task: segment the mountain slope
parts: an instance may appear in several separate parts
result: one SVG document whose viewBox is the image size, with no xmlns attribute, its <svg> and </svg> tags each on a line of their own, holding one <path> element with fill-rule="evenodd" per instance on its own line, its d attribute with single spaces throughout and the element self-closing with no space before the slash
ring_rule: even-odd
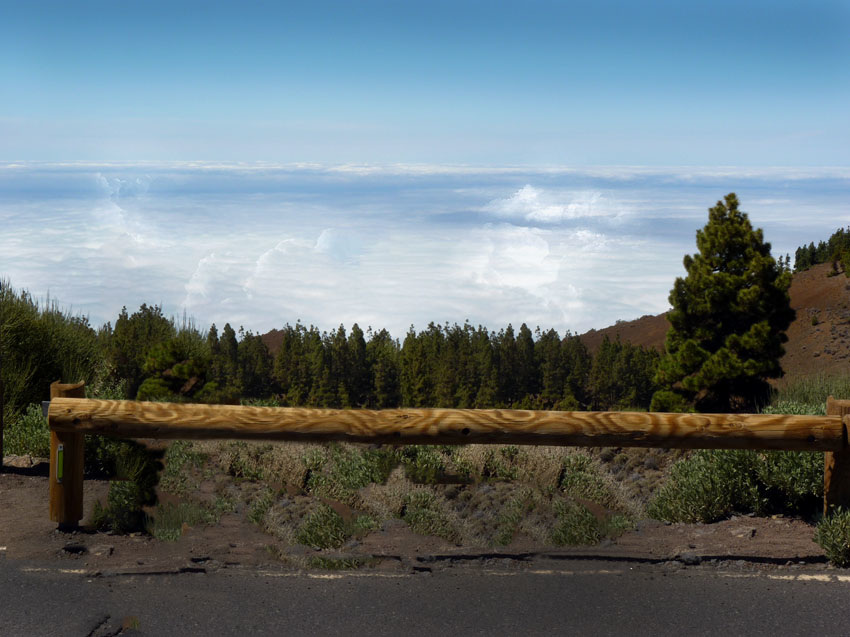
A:
<svg viewBox="0 0 850 637">
<path fill-rule="evenodd" d="M 850 373 L 850 281 L 843 273 L 836 276 L 826 276 L 832 269 L 831 264 L 821 264 L 794 275 L 790 291 L 791 303 L 797 314 L 788 331 L 789 339 L 785 346 L 786 353 L 781 362 L 787 378 L 794 378 L 816 374 L 834 375 Z M 600 330 L 592 330 L 579 336 L 590 351 L 595 351 L 606 334 L 611 340 L 619 336 L 623 341 L 663 350 L 666 333 L 669 326 L 665 314 L 652 316 L 648 315 L 632 321 L 624 321 Z"/>
</svg>

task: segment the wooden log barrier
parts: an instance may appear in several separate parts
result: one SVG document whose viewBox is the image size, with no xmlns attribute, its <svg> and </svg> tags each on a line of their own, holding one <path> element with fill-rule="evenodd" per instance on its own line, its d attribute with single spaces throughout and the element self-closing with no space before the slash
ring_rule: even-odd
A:
<svg viewBox="0 0 850 637">
<path fill-rule="evenodd" d="M 826 452 L 824 460 L 824 516 L 828 513 L 831 508 L 840 506 L 850 509 L 850 452 L 846 445 L 842 450 Z M 850 400 L 837 400 L 830 396 L 827 401 L 826 411 L 828 415 L 839 416 L 850 420 Z"/>
<path fill-rule="evenodd" d="M 844 449 L 846 439 L 842 415 L 804 416 L 732 414 L 689 414 L 626 412 L 568 412 L 509 410 L 417 409 L 347 410 L 261 407 L 58 398 L 50 402 L 48 418 L 51 430 L 58 433 L 91 434 L 135 438 L 190 439 L 265 439 L 299 441 L 340 441 L 403 444 L 465 444 L 474 443 L 547 445 L 836 451 Z"/>
<path fill-rule="evenodd" d="M 50 519 L 58 523 L 60 530 L 70 530 L 76 527 L 83 516 L 84 437 L 83 432 L 52 430 L 51 435 L 50 466 L 49 473 L 49 499 Z M 57 381 L 51 384 L 50 389 L 51 404 L 56 400 L 65 400 L 75 403 L 85 398 L 84 382 L 73 384 L 62 384 Z"/>
</svg>

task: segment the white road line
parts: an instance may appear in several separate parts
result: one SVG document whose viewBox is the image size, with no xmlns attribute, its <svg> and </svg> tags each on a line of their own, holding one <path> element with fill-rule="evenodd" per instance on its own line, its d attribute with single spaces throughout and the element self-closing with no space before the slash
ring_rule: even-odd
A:
<svg viewBox="0 0 850 637">
<path fill-rule="evenodd" d="M 336 580 L 362 578 L 402 579 L 415 577 L 416 573 L 387 573 L 362 571 L 356 572 L 321 573 L 313 572 L 239 569 L 226 571 L 230 574 L 275 578 L 303 578 L 319 580 Z M 850 574 L 827 573 L 819 574 L 804 573 L 784 574 L 757 572 L 745 573 L 698 571 L 680 569 L 669 574 L 675 575 L 700 573 L 705 575 L 731 579 L 764 579 L 791 582 L 814 582 L 850 584 Z M 482 576 L 503 577 L 511 577 L 532 575 L 573 577 L 584 576 L 623 576 L 635 569 L 619 569 L 569 570 L 545 569 L 536 569 L 509 571 L 483 569 L 477 572 Z M 19 570 L 25 573 L 47 573 L 93 577 L 97 572 L 84 569 L 33 567 L 24 567 Z M 126 575 L 146 576 L 150 573 L 139 572 Z M 642 574 L 653 575 L 653 570 L 642 570 Z"/>
</svg>

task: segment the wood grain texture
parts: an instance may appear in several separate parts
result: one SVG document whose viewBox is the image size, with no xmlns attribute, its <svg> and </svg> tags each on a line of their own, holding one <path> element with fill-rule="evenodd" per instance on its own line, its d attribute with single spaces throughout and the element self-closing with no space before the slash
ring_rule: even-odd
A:
<svg viewBox="0 0 850 637">
<path fill-rule="evenodd" d="M 84 436 L 82 432 L 68 431 L 51 431 L 51 442 L 49 480 L 49 501 L 50 519 L 59 524 L 60 528 L 75 528 L 83 516 Z M 51 404 L 54 400 L 68 400 L 75 402 L 85 398 L 85 383 L 65 384 L 55 382 L 50 385 Z M 60 443 L 63 447 L 64 466 L 62 482 L 57 481 L 57 453 Z"/>
<path fill-rule="evenodd" d="M 846 446 L 843 450 L 825 453 L 824 464 L 824 515 L 828 513 L 831 508 L 839 506 L 850 509 L 850 451 Z M 850 400 L 839 400 L 829 397 L 827 401 L 827 415 L 838 416 L 850 420 Z"/>
<path fill-rule="evenodd" d="M 50 402 L 49 424 L 53 431 L 83 433 L 138 438 L 204 439 L 225 438 L 325 441 L 377 442 L 395 444 L 464 444 L 473 443 L 688 448 L 771 449 L 822 451 L 844 449 L 844 428 L 841 416 L 796 416 L 729 414 L 683 414 L 620 412 L 568 412 L 505 410 L 418 409 L 345 410 L 160 403 L 59 398 Z"/>
</svg>

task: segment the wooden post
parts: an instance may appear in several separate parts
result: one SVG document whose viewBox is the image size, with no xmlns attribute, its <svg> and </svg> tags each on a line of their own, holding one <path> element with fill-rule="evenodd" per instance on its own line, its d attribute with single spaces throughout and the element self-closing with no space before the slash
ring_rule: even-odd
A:
<svg viewBox="0 0 850 637">
<path fill-rule="evenodd" d="M 830 509 L 838 506 L 850 508 L 850 451 L 846 444 L 847 434 L 846 427 L 844 432 L 845 442 L 844 451 L 825 452 L 824 497 L 824 515 L 828 514 Z M 826 414 L 843 416 L 850 415 L 850 400 L 837 400 L 830 396 L 827 401 Z"/>
<path fill-rule="evenodd" d="M 75 529 L 83 515 L 84 435 L 80 433 L 51 431 L 51 441 L 49 483 L 49 497 L 50 519 L 58 524 L 59 530 L 66 531 Z M 50 385 L 50 400 L 58 398 L 85 398 L 85 383 L 65 384 L 56 381 Z"/>
<path fill-rule="evenodd" d="M 2 378 L 0 378 L 0 472 L 3 472 L 4 446 L 5 411 L 5 387 Z M 2 366 L 2 359 L 0 359 L 0 367 Z M 3 372 L 1 368 L 0 373 Z"/>
</svg>

